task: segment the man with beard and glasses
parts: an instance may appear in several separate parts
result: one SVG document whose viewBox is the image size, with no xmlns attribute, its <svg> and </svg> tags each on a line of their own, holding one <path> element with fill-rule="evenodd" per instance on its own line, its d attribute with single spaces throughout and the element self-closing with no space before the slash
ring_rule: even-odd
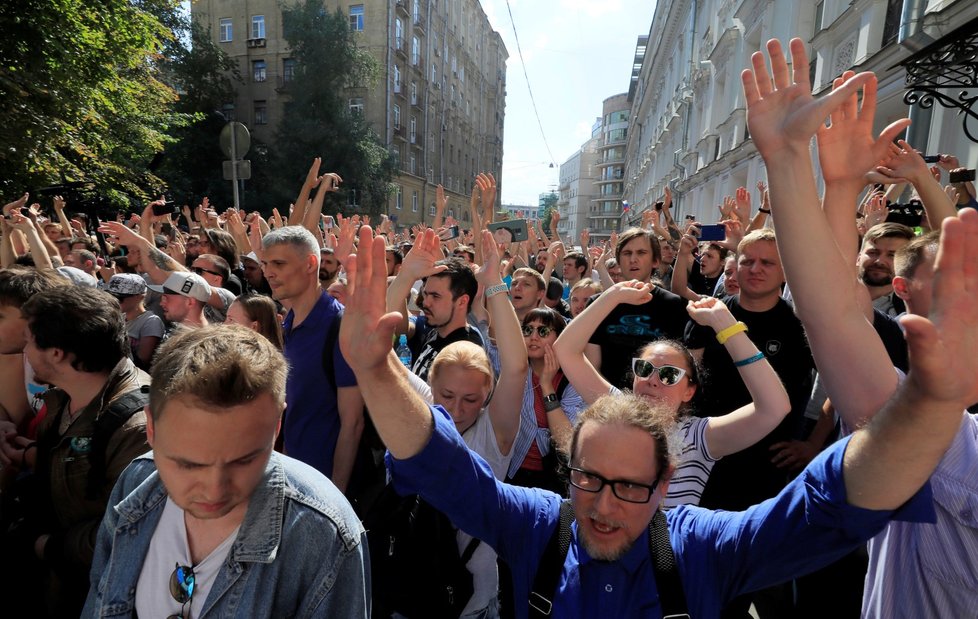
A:
<svg viewBox="0 0 978 619">
<path fill-rule="evenodd" d="M 972 308 L 978 294 L 978 272 L 965 264 L 964 242 L 978 239 L 978 217 L 973 217 L 939 266 L 943 285 L 934 287 L 934 308 L 927 325 L 943 337 L 932 346 L 914 337 L 911 373 L 868 426 L 826 450 L 776 497 L 741 512 L 713 511 L 684 504 L 661 515 L 660 506 L 674 469 L 667 436 L 673 417 L 632 395 L 604 396 L 579 416 L 569 447 L 571 493 L 566 507 L 557 493 L 508 485 L 496 479 L 486 461 L 468 449 L 443 407 L 427 405 L 411 386 L 407 372 L 390 347 L 397 321 L 385 308 L 384 240 L 362 236 L 360 251 L 348 266 L 350 299 L 339 342 L 361 386 L 374 424 L 388 449 L 387 463 L 396 489 L 401 494 L 418 493 L 462 529 L 492 547 L 511 569 L 515 618 L 528 618 L 530 602 L 555 617 L 660 617 L 665 597 L 681 592 L 691 617 L 716 617 L 728 599 L 818 568 L 859 546 L 895 518 L 922 522 L 934 517 L 927 480 L 960 424 L 961 403 L 972 400 L 978 360 L 965 352 L 975 344 L 978 322 Z M 548 589 L 534 587 L 541 562 L 565 510 L 571 518 L 565 557 L 556 556 L 556 575 Z M 668 542 L 679 582 L 667 590 L 657 580 L 647 539 L 650 521 Z M 945 358 L 960 360 L 948 366 Z"/>
<path fill-rule="evenodd" d="M 857 258 L 858 277 L 868 288 L 875 308 L 891 316 L 895 316 L 906 310 L 902 299 L 893 293 L 894 259 L 897 252 L 914 238 L 914 231 L 909 226 L 893 222 L 884 222 L 869 229 L 863 239 L 862 246 Z"/>
</svg>

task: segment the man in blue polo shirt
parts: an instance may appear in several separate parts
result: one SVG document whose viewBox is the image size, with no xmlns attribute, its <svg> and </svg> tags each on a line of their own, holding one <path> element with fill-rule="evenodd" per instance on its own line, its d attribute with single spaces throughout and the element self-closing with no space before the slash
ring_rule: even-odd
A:
<svg viewBox="0 0 978 619">
<path fill-rule="evenodd" d="M 334 380 L 327 379 L 324 367 L 324 347 L 333 322 L 343 306 L 324 291 L 319 284 L 320 247 L 312 234 L 300 226 L 288 226 L 272 231 L 263 238 L 262 267 L 274 298 L 290 309 L 284 323 L 284 354 L 290 366 L 286 389 L 286 408 L 284 424 L 284 446 L 287 454 L 314 467 L 330 478 L 339 489 L 346 490 L 363 427 L 363 402 L 354 375 L 336 344 L 331 352 Z"/>
<path fill-rule="evenodd" d="M 867 426 L 826 450 L 777 496 L 742 512 L 726 512 L 681 505 L 664 516 L 691 617 L 716 617 L 732 597 L 784 581 L 824 566 L 862 544 L 895 518 L 923 521 L 934 518 L 928 479 L 958 431 L 962 408 L 977 397 L 973 377 L 978 371 L 978 359 L 971 353 L 978 344 L 978 318 L 972 310 L 978 299 L 978 274 L 965 258 L 963 247 L 978 243 L 978 217 L 958 222 L 957 245 L 939 254 L 929 326 L 940 338 L 910 340 L 911 366 L 907 379 Z M 495 479 L 487 463 L 467 449 L 444 409 L 427 406 L 413 390 L 389 343 L 399 317 L 385 313 L 386 274 L 383 239 L 373 239 L 366 226 L 360 233 L 360 253 L 348 265 L 349 312 L 340 332 L 340 344 L 358 379 L 377 430 L 390 451 L 388 463 L 399 493 L 419 493 L 461 529 L 489 544 L 512 569 L 516 618 L 528 617 L 529 594 L 542 554 L 557 525 L 561 497 L 545 490 L 512 487 Z M 666 493 L 674 467 L 667 447 L 673 421 L 644 400 L 630 396 L 605 396 L 579 417 L 570 446 L 572 524 L 570 545 L 553 595 L 552 617 L 659 617 L 663 614 L 645 538 L 647 528 Z"/>
</svg>

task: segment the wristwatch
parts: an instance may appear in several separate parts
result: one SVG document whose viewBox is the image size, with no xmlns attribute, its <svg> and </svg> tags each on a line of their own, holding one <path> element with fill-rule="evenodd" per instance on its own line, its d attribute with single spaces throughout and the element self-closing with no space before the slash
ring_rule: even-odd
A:
<svg viewBox="0 0 978 619">
<path fill-rule="evenodd" d="M 557 409 L 561 407 L 560 401 L 556 393 L 542 396 L 544 407 L 546 412 L 550 412 Z"/>
</svg>

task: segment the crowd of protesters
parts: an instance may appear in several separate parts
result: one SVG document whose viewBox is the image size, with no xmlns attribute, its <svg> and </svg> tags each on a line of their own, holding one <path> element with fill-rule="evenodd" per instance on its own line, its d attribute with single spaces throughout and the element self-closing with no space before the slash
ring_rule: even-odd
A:
<svg viewBox="0 0 978 619">
<path fill-rule="evenodd" d="M 480 173 L 471 191 L 470 228 L 447 240 L 446 198 L 439 185 L 433 224 L 399 231 L 387 216 L 323 215 L 324 199 L 344 181 L 314 160 L 293 204 L 269 216 L 202 204 L 171 213 L 162 199 L 130 217 L 101 220 L 56 197 L 48 208 L 23 197 L 3 207 L 0 231 L 0 546 L 11 569 L 2 581 L 4 616 L 347 617 L 661 617 L 917 617 L 976 616 L 978 604 L 978 421 L 967 409 L 978 403 L 978 206 L 973 182 L 941 183 L 964 168 L 955 156 L 943 154 L 933 168 L 900 135 L 910 120 L 895 121 L 875 137 L 876 76 L 847 72 L 818 100 L 811 95 L 803 44 L 790 42 L 791 66 L 775 40 L 743 76 L 751 138 L 766 162 L 769 185 L 739 189 L 717 208 L 722 240 L 700 241 L 704 221 L 675 221 L 670 191 L 633 226 L 603 243 L 559 237 L 556 212 L 548 228 L 530 221 L 527 241 L 502 243 L 486 229 L 495 219 L 496 180 Z M 419 589 L 409 604 L 386 591 L 395 542 L 367 530 L 396 516 L 382 497 L 416 496 L 418 504 L 450 523 L 448 544 L 467 585 L 446 609 Z M 825 185 L 819 196 L 811 170 L 813 136 Z M 404 582 L 436 577 L 401 567 Z"/>
</svg>

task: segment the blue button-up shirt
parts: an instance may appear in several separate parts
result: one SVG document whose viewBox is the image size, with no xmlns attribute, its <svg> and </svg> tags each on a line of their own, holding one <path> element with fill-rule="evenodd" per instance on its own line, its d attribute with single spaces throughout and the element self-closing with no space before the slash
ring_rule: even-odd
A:
<svg viewBox="0 0 978 619">
<path fill-rule="evenodd" d="M 861 509 L 847 504 L 841 464 L 848 441 L 840 441 L 821 454 L 777 496 L 742 512 L 719 512 L 683 505 L 668 512 L 667 521 L 691 617 L 698 619 L 718 617 L 725 603 L 736 596 L 808 573 L 843 556 L 881 530 L 896 513 Z M 428 445 L 417 456 L 403 461 L 387 457 L 395 486 L 401 493 L 420 493 L 459 528 L 491 545 L 512 569 L 517 618 L 527 618 L 527 602 L 539 560 L 558 523 L 560 496 L 543 490 L 509 486 L 495 479 L 485 461 L 467 449 L 445 410 L 433 406 L 434 432 Z M 647 543 L 635 543 L 622 559 L 612 562 L 591 559 L 578 539 L 576 524 L 571 528 L 574 536 L 560 576 L 552 615 L 563 619 L 621 617 L 660 618 L 661 612 Z M 929 486 L 925 487 L 900 510 L 899 517 L 920 520 L 933 518 Z"/>
</svg>

